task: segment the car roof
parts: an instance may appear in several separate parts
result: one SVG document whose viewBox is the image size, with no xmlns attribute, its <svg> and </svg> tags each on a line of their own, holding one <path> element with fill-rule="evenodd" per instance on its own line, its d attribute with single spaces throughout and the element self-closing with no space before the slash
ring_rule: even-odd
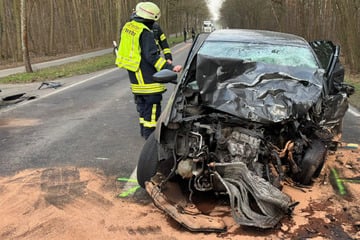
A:
<svg viewBox="0 0 360 240">
<path fill-rule="evenodd" d="M 309 47 L 308 42 L 303 38 L 299 36 L 292 34 L 278 32 L 272 31 L 261 30 L 241 29 L 222 29 L 220 30 L 216 30 L 209 34 L 209 35 L 205 41 L 238 42 L 246 42 L 261 43 L 265 43 L 283 45 L 292 45 Z"/>
</svg>

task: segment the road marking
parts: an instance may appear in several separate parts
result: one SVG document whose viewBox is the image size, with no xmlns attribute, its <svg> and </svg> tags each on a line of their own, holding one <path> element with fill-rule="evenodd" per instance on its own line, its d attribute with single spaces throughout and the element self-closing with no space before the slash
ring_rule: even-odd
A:
<svg viewBox="0 0 360 240">
<path fill-rule="evenodd" d="M 184 50 L 184 49 L 189 47 L 189 45 L 186 45 L 181 48 L 173 52 L 173 54 L 175 54 Z"/>
<path fill-rule="evenodd" d="M 39 100 L 50 96 L 61 92 L 76 86 L 87 82 L 113 72 L 117 70 L 118 70 L 118 68 L 114 68 L 101 73 L 89 78 L 83 80 L 70 85 L 56 90 L 56 91 L 49 93 L 39 97 L 40 98 L 34 98 L 36 99 L 21 102 L 14 105 L 5 109 L 1 109 L 1 112 L 6 112 L 21 106 L 23 106 L 27 104 L 32 103 Z"/>
<path fill-rule="evenodd" d="M 78 85 L 80 85 L 87 82 L 105 75 L 113 72 L 119 69 L 117 68 L 113 68 L 115 69 L 111 69 L 102 73 L 98 74 L 94 76 L 75 83 L 60 89 L 58 91 L 52 92 L 41 97 L 42 98 L 44 98 L 55 94 L 66 90 L 72 87 L 74 87 Z"/>
<path fill-rule="evenodd" d="M 348 112 L 356 117 L 360 117 L 360 113 L 354 109 L 354 108 L 350 106 L 348 109 Z"/>
</svg>

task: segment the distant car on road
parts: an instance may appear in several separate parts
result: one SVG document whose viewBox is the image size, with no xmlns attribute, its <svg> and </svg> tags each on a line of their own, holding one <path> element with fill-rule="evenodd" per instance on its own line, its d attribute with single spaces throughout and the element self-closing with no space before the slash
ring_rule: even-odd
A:
<svg viewBox="0 0 360 240">
<path fill-rule="evenodd" d="M 214 26 L 212 22 L 213 21 L 207 20 L 205 21 L 203 21 L 203 32 L 205 32 L 209 33 L 215 30 Z"/>
<path fill-rule="evenodd" d="M 216 220 L 196 225 L 182 213 L 174 213 L 175 200 L 167 201 L 171 189 L 179 189 L 187 203 L 194 203 L 193 199 L 215 199 L 226 194 L 234 219 L 238 224 L 267 228 L 274 227 L 282 217 L 292 211 L 296 203 L 281 191 L 283 180 L 291 181 L 295 184 L 310 185 L 315 177 L 319 176 L 329 149 L 336 149 L 342 127 L 342 120 L 348 107 L 348 97 L 354 91 L 352 87 L 343 83 L 344 69 L 339 60 L 339 47 L 328 41 L 317 41 L 309 43 L 299 36 L 277 32 L 254 30 L 227 29 L 199 35 L 194 43 L 186 61 L 184 70 L 178 81 L 176 88 L 160 118 L 155 132 L 146 142 L 139 158 L 137 175 L 139 184 L 146 188 L 157 206 L 169 213 L 172 217 L 192 230 L 207 229 L 220 230 L 224 227 Z M 153 78 L 160 82 L 168 82 L 176 80 L 176 74 L 167 71 L 158 73 Z M 209 214 L 196 210 L 210 219 Z M 174 182 L 178 187 L 174 188 Z"/>
</svg>

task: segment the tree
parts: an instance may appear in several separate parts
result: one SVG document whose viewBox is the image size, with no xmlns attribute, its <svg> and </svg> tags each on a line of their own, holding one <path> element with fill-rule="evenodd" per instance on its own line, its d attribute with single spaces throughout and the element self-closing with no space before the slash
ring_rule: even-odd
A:
<svg viewBox="0 0 360 240">
<path fill-rule="evenodd" d="M 118 40 L 120 29 L 128 20 L 133 9 L 140 0 L 75 0 L 67 1 L 45 0 L 0 0 L 0 60 L 2 64 L 23 62 L 31 69 L 29 54 L 30 49 L 32 58 L 55 56 L 59 54 L 72 54 L 95 49 L 111 47 L 112 40 Z M 237 0 L 224 0 L 220 10 L 222 26 L 232 28 L 246 28 L 270 30 L 292 33 L 302 36 L 309 40 L 324 39 L 330 39 L 341 45 L 344 61 L 354 72 L 360 72 L 360 45 L 356 43 L 360 37 L 360 0 Z M 199 32 L 203 21 L 209 19 L 210 14 L 205 0 L 151 0 L 160 6 L 161 16 L 159 22 L 166 35 L 170 36 L 182 33 L 184 27 L 195 28 Z"/>
<path fill-rule="evenodd" d="M 27 73 L 33 72 L 31 65 L 30 60 L 28 45 L 28 41 L 27 22 L 26 1 L 26 0 L 21 0 L 21 29 L 22 43 L 22 47 L 23 59 L 26 71 Z"/>
</svg>

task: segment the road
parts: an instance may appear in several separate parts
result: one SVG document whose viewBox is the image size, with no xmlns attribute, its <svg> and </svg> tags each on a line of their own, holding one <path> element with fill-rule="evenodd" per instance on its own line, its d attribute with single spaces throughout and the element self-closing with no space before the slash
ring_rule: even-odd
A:
<svg viewBox="0 0 360 240">
<path fill-rule="evenodd" d="M 128 77 L 126 71 L 115 68 L 90 75 L 86 78 L 72 78 L 67 81 L 75 84 L 66 84 L 61 88 L 55 89 L 39 89 L 35 94 L 42 94 L 37 100 L 28 101 L 11 108 L 0 111 L 0 175 L 12 174 L 23 169 L 69 165 L 102 168 L 106 174 L 126 177 L 130 176 L 136 166 L 138 155 L 143 144 L 144 140 L 139 136 L 137 112 L 129 86 Z M 191 44 L 174 46 L 174 63 L 183 63 Z M 175 85 L 169 84 L 167 92 L 164 97 L 168 97 Z"/>
</svg>

